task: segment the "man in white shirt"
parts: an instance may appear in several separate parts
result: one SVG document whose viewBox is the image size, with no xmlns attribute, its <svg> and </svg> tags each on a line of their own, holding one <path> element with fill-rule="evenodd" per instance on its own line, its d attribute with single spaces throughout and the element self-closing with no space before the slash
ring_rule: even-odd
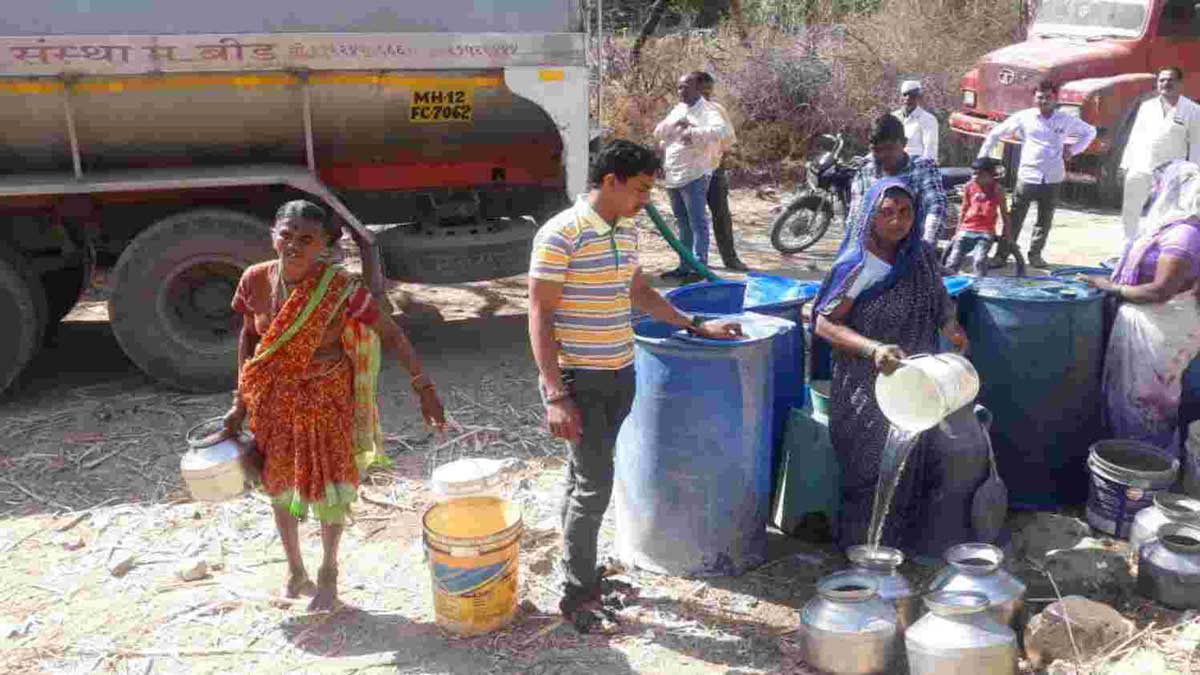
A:
<svg viewBox="0 0 1200 675">
<path fill-rule="evenodd" d="M 723 140 L 730 136 L 731 130 L 719 111 L 701 95 L 701 75 L 696 71 L 679 78 L 677 92 L 680 101 L 656 127 L 654 135 L 664 153 L 664 178 L 683 245 L 692 250 L 697 260 L 707 265 L 710 233 L 710 219 L 706 208 L 708 187 Z M 698 272 L 690 269 L 681 258 L 678 268 L 661 275 L 665 278 L 680 278 L 686 281 L 699 278 Z"/>
<path fill-rule="evenodd" d="M 1043 80 L 1036 88 L 1034 96 L 1035 107 L 1016 112 L 989 132 L 979 152 L 979 157 L 989 156 L 1002 137 L 1012 135 L 1022 142 L 1022 146 L 1011 215 L 1012 235 L 1007 242 L 1001 242 L 991 263 L 991 267 L 1003 267 L 1016 243 L 1030 204 L 1037 203 L 1038 213 L 1027 260 L 1030 265 L 1043 268 L 1048 266 L 1042 256 L 1051 227 L 1060 187 L 1066 175 L 1065 161 L 1087 149 L 1096 136 L 1096 129 L 1078 117 L 1057 110 L 1057 84 Z"/>
<path fill-rule="evenodd" d="M 1165 163 L 1179 159 L 1200 162 L 1200 105 L 1181 95 L 1182 70 L 1176 66 L 1159 70 L 1156 81 L 1157 96 L 1140 105 L 1119 166 L 1125 173 L 1122 215 L 1126 244 L 1136 238 L 1139 220 L 1151 189 L 1153 169 Z"/>
<path fill-rule="evenodd" d="M 914 80 L 906 80 L 901 85 L 900 92 L 904 106 L 892 113 L 903 123 L 907 140 L 905 152 L 912 157 L 923 157 L 935 163 L 938 162 L 939 123 L 936 117 L 922 107 L 923 95 L 921 82 Z"/>
</svg>

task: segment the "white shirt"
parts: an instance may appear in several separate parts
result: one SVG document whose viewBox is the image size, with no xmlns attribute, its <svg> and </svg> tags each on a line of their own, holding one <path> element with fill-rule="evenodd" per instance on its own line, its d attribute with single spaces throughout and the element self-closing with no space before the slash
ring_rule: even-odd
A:
<svg viewBox="0 0 1200 675">
<path fill-rule="evenodd" d="M 654 131 L 654 136 L 664 150 L 664 166 L 665 186 L 669 188 L 679 188 L 715 170 L 714 157 L 719 160 L 721 143 L 731 134 L 732 130 L 715 106 L 701 96 L 692 106 L 679 102 L 657 126 Z M 692 126 L 683 130 L 674 126 L 678 121 L 685 118 Z"/>
<path fill-rule="evenodd" d="M 854 282 L 846 292 L 846 296 L 852 299 L 857 298 L 863 291 L 881 281 L 889 274 L 892 268 L 890 264 L 866 250 L 866 255 L 863 267 Z"/>
<path fill-rule="evenodd" d="M 906 114 L 903 108 L 896 110 L 892 114 L 903 123 L 907 140 L 905 150 L 910 156 L 927 158 L 936 163 L 938 159 L 938 148 L 939 126 L 938 120 L 933 114 L 918 106 L 910 114 Z"/>
<path fill-rule="evenodd" d="M 712 165 L 714 170 L 720 166 L 723 155 L 731 150 L 736 140 L 736 133 L 729 115 L 727 111 L 722 104 L 710 100 L 709 102 L 720 114 L 728 129 L 728 136 L 723 138 L 721 142 L 713 146 L 714 154 Z"/>
<path fill-rule="evenodd" d="M 979 153 L 980 157 L 988 156 L 1003 136 L 1014 135 L 1022 142 L 1021 158 L 1017 177 L 1020 182 L 1038 184 L 1050 184 L 1061 183 L 1065 178 L 1065 166 L 1063 158 L 1063 148 L 1068 146 L 1072 156 L 1082 153 L 1096 137 L 1096 129 L 1079 118 L 1056 110 L 1048 117 L 1043 117 L 1038 108 L 1029 108 L 1015 113 L 991 130 L 984 141 Z M 1068 137 L 1076 139 L 1074 143 L 1067 145 Z"/>
<path fill-rule="evenodd" d="M 1193 162 L 1200 161 L 1200 105 L 1182 95 L 1175 106 L 1168 108 L 1162 96 L 1156 96 L 1140 105 L 1123 154 L 1120 167 L 1130 172 L 1149 173 L 1161 164 L 1178 159 L 1187 159 Z"/>
</svg>

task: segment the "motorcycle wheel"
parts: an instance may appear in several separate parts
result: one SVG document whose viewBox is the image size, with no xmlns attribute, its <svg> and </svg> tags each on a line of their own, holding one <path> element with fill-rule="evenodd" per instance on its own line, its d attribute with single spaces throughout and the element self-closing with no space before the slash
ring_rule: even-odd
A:
<svg viewBox="0 0 1200 675">
<path fill-rule="evenodd" d="M 819 241 L 829 228 L 833 220 L 833 205 L 818 195 L 807 194 L 799 197 L 786 206 L 784 210 L 776 217 L 771 226 L 771 243 L 780 253 L 791 254 L 803 251 Z"/>
</svg>

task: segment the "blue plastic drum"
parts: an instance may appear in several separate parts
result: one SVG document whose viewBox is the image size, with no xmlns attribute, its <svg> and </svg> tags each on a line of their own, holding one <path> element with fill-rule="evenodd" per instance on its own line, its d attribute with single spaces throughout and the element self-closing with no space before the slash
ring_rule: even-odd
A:
<svg viewBox="0 0 1200 675">
<path fill-rule="evenodd" d="M 992 435 L 999 472 L 1007 484 L 1011 504 L 1017 508 L 1053 508 L 1061 505 L 1082 503 L 1087 496 L 1088 476 L 1085 465 L 1091 445 L 1102 437 L 1101 394 L 1103 323 L 1102 293 L 1082 283 L 1054 277 L 1024 278 L 992 277 L 977 279 L 973 288 L 962 296 L 960 314 L 972 347 L 969 356 L 981 378 L 980 402 L 993 413 Z"/>
<path fill-rule="evenodd" d="M 802 408 L 807 402 L 805 371 L 806 354 L 803 327 L 803 305 L 814 297 L 819 287 L 819 283 L 751 272 L 746 282 L 732 281 L 706 282 L 679 287 L 668 292 L 666 296 L 674 306 L 684 312 L 717 315 L 737 314 L 744 311 L 787 319 L 794 324 L 794 329 L 777 335 L 773 344 L 773 355 L 775 386 L 774 417 L 772 421 L 772 466 L 777 469 L 786 423 L 792 408 Z"/>
<path fill-rule="evenodd" d="M 686 576 L 738 575 L 765 560 L 771 479 L 771 428 L 773 389 L 771 342 L 781 329 L 779 320 L 744 313 L 738 317 L 748 338 L 734 341 L 702 340 L 655 321 L 641 321 L 635 328 L 636 398 L 618 437 L 614 494 L 618 556 L 626 563 L 654 572 Z"/>
</svg>

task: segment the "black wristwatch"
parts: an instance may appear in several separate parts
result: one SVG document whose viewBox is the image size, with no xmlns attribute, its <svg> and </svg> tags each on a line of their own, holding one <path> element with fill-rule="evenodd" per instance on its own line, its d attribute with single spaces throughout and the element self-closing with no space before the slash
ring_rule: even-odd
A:
<svg viewBox="0 0 1200 675">
<path fill-rule="evenodd" d="M 692 334 L 696 334 L 699 328 L 705 321 L 700 315 L 693 315 L 690 319 L 686 330 Z"/>
</svg>

